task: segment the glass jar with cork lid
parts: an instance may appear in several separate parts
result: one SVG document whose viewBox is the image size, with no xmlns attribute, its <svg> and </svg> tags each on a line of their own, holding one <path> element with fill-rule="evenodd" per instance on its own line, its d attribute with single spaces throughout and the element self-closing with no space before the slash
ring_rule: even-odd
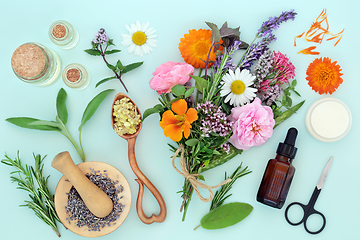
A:
<svg viewBox="0 0 360 240">
<path fill-rule="evenodd" d="M 61 62 L 57 54 L 39 43 L 30 42 L 24 44 L 20 46 L 14 51 L 12 56 L 11 61 L 12 68 L 16 76 L 21 80 L 28 83 L 39 85 L 47 85 L 51 83 L 56 80 L 60 72 Z"/>
<path fill-rule="evenodd" d="M 80 64 L 76 63 L 72 63 L 72 64 L 67 65 L 64 69 L 62 73 L 62 77 L 65 84 L 69 87 L 78 89 L 82 89 L 86 88 L 89 84 L 90 80 L 90 75 L 86 68 Z"/>
<path fill-rule="evenodd" d="M 55 22 L 50 26 L 49 31 L 49 37 L 52 42 L 58 46 L 64 49 L 69 49 L 73 47 L 77 44 L 79 37 L 78 33 L 74 27 L 68 22 L 63 20 L 60 20 Z"/>
</svg>

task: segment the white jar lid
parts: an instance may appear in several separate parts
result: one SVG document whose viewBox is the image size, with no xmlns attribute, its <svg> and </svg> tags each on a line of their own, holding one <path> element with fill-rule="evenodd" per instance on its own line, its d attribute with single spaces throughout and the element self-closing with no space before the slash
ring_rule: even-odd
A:
<svg viewBox="0 0 360 240">
<path fill-rule="evenodd" d="M 341 139 L 347 134 L 350 129 L 352 122 L 351 112 L 345 103 L 335 98 L 330 97 L 326 97 L 318 100 L 312 104 L 309 108 L 307 112 L 305 121 L 307 129 L 312 136 L 317 139 L 324 142 L 333 142 Z"/>
</svg>

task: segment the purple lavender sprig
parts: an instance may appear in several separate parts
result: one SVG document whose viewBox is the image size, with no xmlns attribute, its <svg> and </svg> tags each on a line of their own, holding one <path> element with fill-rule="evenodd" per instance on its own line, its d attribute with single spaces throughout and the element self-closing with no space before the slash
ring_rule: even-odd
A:
<svg viewBox="0 0 360 240">
<path fill-rule="evenodd" d="M 263 23 L 256 36 L 259 37 L 263 37 L 272 33 L 272 31 L 277 29 L 278 27 L 279 29 L 280 24 L 289 20 L 289 19 L 294 20 L 294 19 L 297 14 L 297 13 L 294 12 L 294 9 L 291 9 L 293 10 L 282 12 L 282 14 L 278 17 L 270 17 L 268 21 L 264 22 Z"/>
</svg>

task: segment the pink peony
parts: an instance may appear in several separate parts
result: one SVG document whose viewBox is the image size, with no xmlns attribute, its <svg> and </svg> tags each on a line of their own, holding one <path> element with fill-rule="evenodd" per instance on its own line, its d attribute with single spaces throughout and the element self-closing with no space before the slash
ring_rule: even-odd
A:
<svg viewBox="0 0 360 240">
<path fill-rule="evenodd" d="M 229 140 L 232 145 L 239 149 L 247 150 L 253 146 L 259 146 L 266 142 L 272 135 L 275 122 L 273 118 L 273 113 L 271 108 L 267 106 L 262 106 L 260 98 L 256 98 L 252 103 L 244 105 L 240 107 L 236 107 L 231 110 L 231 114 L 229 117 L 230 120 L 234 122 L 233 127 L 233 134 Z"/>
<path fill-rule="evenodd" d="M 160 94 L 163 93 L 167 93 L 171 92 L 172 87 L 176 85 L 183 85 L 188 82 L 192 78 L 188 75 L 193 73 L 195 68 L 186 63 L 177 63 L 170 61 L 167 62 L 162 64 L 152 73 L 154 77 L 150 80 L 149 85 L 150 83 L 150 88 L 156 91 Z"/>
</svg>

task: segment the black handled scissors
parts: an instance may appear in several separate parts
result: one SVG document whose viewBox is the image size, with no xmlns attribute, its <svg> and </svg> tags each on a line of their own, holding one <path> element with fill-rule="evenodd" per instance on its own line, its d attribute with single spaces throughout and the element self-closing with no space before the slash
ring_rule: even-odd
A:
<svg viewBox="0 0 360 240">
<path fill-rule="evenodd" d="M 327 176 L 331 165 L 333 157 L 331 157 L 325 167 L 316 186 L 312 195 L 307 205 L 297 202 L 292 202 L 294 203 L 289 204 L 285 211 L 285 217 L 288 223 L 294 226 L 304 223 L 304 227 L 307 232 L 311 234 L 317 234 L 321 232 L 325 227 L 326 223 L 326 219 L 324 215 L 316 210 L 314 208 L 315 203 L 319 195 Z M 323 224 L 321 228 L 317 231 L 313 231 L 309 230 L 307 225 L 307 221 L 310 216 L 315 214 L 321 216 L 323 220 Z M 300 206 L 303 210 L 304 214 L 302 219 L 298 222 L 293 222 L 289 220 L 288 215 L 288 211 L 293 205 L 297 205 Z"/>
</svg>

